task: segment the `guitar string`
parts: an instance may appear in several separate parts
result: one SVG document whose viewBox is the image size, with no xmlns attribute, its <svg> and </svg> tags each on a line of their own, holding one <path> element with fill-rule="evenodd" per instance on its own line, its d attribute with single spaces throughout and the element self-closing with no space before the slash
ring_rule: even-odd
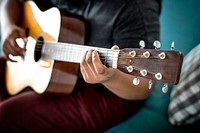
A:
<svg viewBox="0 0 200 133">
<path fill-rule="evenodd" d="M 109 58 L 105 61 L 107 65 L 110 64 L 114 63 L 112 62 L 114 61 Z M 129 65 L 124 64 L 120 64 L 120 66 L 118 63 L 118 67 L 125 68 L 127 68 Z M 137 69 L 134 70 L 138 71 L 144 69 L 139 67 L 138 67 L 134 65 L 130 65 Z M 147 70 L 148 73 L 155 74 L 155 73 L 148 71 Z M 106 58 L 101 58 L 99 59 L 103 60 Z M 134 57 L 130 57 L 128 58 L 132 58 Z M 111 66 L 113 65 L 108 65 Z M 126 54 L 126 53 L 125 52 L 125 54 Z M 100 57 L 101 57 L 101 56 L 100 55 Z M 117 57 L 116 58 L 117 60 Z"/>
<path fill-rule="evenodd" d="M 78 49 L 79 51 L 81 48 L 81 51 L 83 47 L 84 48 L 88 49 L 83 52 L 86 52 L 88 50 L 97 50 L 98 52 L 102 52 L 100 54 L 110 53 L 108 54 L 110 55 L 104 57 L 114 57 L 119 58 L 115 56 L 112 55 L 116 55 L 113 53 L 116 52 L 115 50 L 103 48 L 93 47 L 88 46 L 84 45 L 76 45 L 74 47 L 77 49 L 73 50 L 68 50 L 67 48 L 67 52 L 68 51 L 71 53 L 75 53 L 74 51 L 80 52 L 76 50 Z M 130 58 L 143 58 L 145 57 L 141 54 L 137 54 L 136 57 L 133 57 L 128 54 L 129 53 L 124 52 L 124 50 L 116 50 L 119 51 L 118 55 L 123 56 Z M 66 43 L 65 42 L 63 46 L 63 43 L 59 43 L 60 45 L 59 49 L 55 50 L 59 52 L 62 51 L 66 51 L 64 50 L 59 50 L 62 48 L 60 47 L 65 48 L 67 47 Z M 51 43 L 51 47 L 55 47 L 57 48 L 58 46 L 54 44 L 56 43 L 51 42 L 47 42 L 44 44 L 48 44 L 50 45 Z M 153 58 L 158 58 L 158 56 L 154 56 L 152 54 L 150 58 L 155 57 Z M 70 43 L 68 46 L 71 45 Z"/>
<path fill-rule="evenodd" d="M 83 48 L 86 47 L 84 48 L 88 47 L 88 50 L 93 50 L 94 49 L 98 51 L 99 49 L 99 51 L 104 50 L 107 52 L 107 51 L 114 52 L 115 50 L 104 48 L 95 47 L 84 45 L 80 45 L 71 43 L 67 43 L 61 42 L 55 43 L 50 41 L 46 41 L 45 44 L 46 46 L 46 44 L 49 45 L 53 46 L 54 47 L 58 47 L 58 45 L 59 43 L 61 47 L 62 44 L 63 47 L 67 47 L 65 46 L 69 45 L 67 46 L 72 45 L 75 47 L 81 47 Z M 122 53 L 120 54 L 122 55 L 124 54 L 129 55 L 126 53 L 121 51 L 124 51 L 122 50 L 117 50 Z M 37 42 L 41 43 L 42 44 L 43 44 L 43 41 L 38 40 Z M 40 45 L 41 49 L 43 46 L 43 45 Z"/>
<path fill-rule="evenodd" d="M 59 42 L 45 41 L 45 44 L 44 41 L 38 40 L 37 39 L 37 43 L 40 44 L 50 45 L 54 47 L 58 47 L 57 44 L 60 44 L 60 47 L 64 47 L 63 48 L 67 46 L 68 44 L 68 46 L 73 45 L 75 47 L 82 47 L 82 48 L 86 47 L 84 48 L 88 47 L 87 50 L 95 50 L 99 51 L 103 53 L 101 50 L 103 50 L 106 52 L 104 53 L 111 52 L 115 52 L 115 50 L 110 49 L 106 48 L 93 47 L 91 46 L 83 45 L 75 44 L 71 43 Z M 129 54 L 123 51 L 125 50 L 121 49 L 116 51 L 120 51 L 119 52 L 118 55 L 125 55 L 129 57 L 130 58 L 136 58 L 140 57 L 141 58 L 143 57 L 144 58 L 143 54 L 138 54 L 136 55 L 137 57 L 133 57 Z M 150 58 L 160 58 L 159 56 L 155 55 L 151 55 Z M 40 50 L 43 46 L 44 45 L 39 45 Z M 131 52 L 129 51 L 127 50 L 127 52 Z M 70 52 L 72 51 L 67 50 Z M 132 49 L 131 47 L 130 49 Z"/>
</svg>

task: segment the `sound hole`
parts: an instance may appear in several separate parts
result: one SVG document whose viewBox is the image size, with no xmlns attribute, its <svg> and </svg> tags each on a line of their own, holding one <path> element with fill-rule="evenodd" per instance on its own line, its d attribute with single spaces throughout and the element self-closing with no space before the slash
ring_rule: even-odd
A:
<svg viewBox="0 0 200 133">
<path fill-rule="evenodd" d="M 34 59 L 36 62 L 41 58 L 42 52 L 41 53 L 44 42 L 44 38 L 43 37 L 39 37 L 37 40 L 34 53 Z"/>
</svg>

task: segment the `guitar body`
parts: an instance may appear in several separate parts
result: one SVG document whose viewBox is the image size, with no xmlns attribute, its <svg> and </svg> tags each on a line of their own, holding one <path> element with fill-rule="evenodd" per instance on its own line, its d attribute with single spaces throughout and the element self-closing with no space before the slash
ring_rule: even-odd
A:
<svg viewBox="0 0 200 133">
<path fill-rule="evenodd" d="M 56 61 L 49 59 L 42 59 L 35 61 L 34 57 L 35 45 L 36 45 L 34 41 L 29 41 L 26 45 L 26 55 L 23 61 L 18 60 L 18 63 L 7 61 L 6 70 L 6 83 L 8 92 L 12 95 L 14 95 L 18 93 L 27 87 L 31 87 L 34 91 L 40 94 L 46 92 L 67 94 L 72 91 L 77 80 L 77 76 L 79 69 L 79 64 L 64 62 Z M 46 41 L 55 42 L 59 41 L 80 44 L 84 44 L 84 36 L 85 32 L 84 25 L 83 21 L 74 17 L 69 17 L 65 15 L 61 15 L 59 10 L 56 8 L 52 8 L 47 10 L 43 12 L 36 6 L 34 2 L 30 1 L 24 3 L 23 29 L 29 29 L 29 36 L 36 40 L 41 37 Z"/>
</svg>

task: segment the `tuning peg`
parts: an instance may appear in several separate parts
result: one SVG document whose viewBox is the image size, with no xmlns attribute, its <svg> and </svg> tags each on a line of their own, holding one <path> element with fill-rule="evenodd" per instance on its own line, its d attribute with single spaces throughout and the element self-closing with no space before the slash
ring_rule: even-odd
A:
<svg viewBox="0 0 200 133">
<path fill-rule="evenodd" d="M 134 70 L 133 65 L 132 67 L 131 65 L 127 67 L 127 71 L 130 73 Z"/>
<path fill-rule="evenodd" d="M 133 80 L 133 84 L 137 86 L 138 84 L 139 86 L 140 81 L 141 80 L 137 77 L 136 76 Z"/>
<path fill-rule="evenodd" d="M 129 51 L 129 55 L 132 57 L 135 57 L 136 56 L 136 52 L 135 51 L 131 51 L 130 53 Z"/>
<path fill-rule="evenodd" d="M 151 89 L 152 87 L 152 80 L 150 78 L 149 83 L 149 84 L 148 88 Z"/>
<path fill-rule="evenodd" d="M 162 92 L 165 93 L 167 93 L 168 89 L 168 85 L 169 84 L 165 83 L 162 88 Z"/>
<path fill-rule="evenodd" d="M 143 49 L 145 47 L 145 43 L 142 39 L 139 43 L 140 48 Z"/>
<path fill-rule="evenodd" d="M 171 45 L 171 50 L 174 50 L 175 46 L 174 45 L 174 40 Z"/>
<path fill-rule="evenodd" d="M 147 70 L 145 69 L 141 70 L 140 69 L 140 73 L 142 76 L 146 76 L 147 74 Z"/>
<path fill-rule="evenodd" d="M 150 57 L 150 53 L 151 52 L 147 51 L 143 53 L 143 55 L 145 58 L 149 58 Z"/>
<path fill-rule="evenodd" d="M 163 52 L 162 52 L 159 54 L 157 55 L 161 58 L 159 59 L 163 59 L 162 60 L 166 58 L 166 54 Z"/>
<path fill-rule="evenodd" d="M 161 80 L 162 78 L 162 74 L 161 73 L 157 73 L 156 72 L 155 77 L 157 80 Z"/>
<path fill-rule="evenodd" d="M 155 49 L 160 49 L 161 45 L 160 41 L 156 40 L 156 42 L 155 40 L 153 44 L 155 47 Z"/>
</svg>

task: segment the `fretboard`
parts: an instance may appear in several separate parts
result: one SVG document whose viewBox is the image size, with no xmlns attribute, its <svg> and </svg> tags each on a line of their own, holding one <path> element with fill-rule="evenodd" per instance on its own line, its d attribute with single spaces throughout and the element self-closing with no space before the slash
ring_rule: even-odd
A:
<svg viewBox="0 0 200 133">
<path fill-rule="evenodd" d="M 117 67 L 117 62 L 118 58 L 119 50 L 113 50 L 105 48 L 94 47 L 90 46 L 80 45 L 69 43 L 64 43 L 60 42 L 56 43 L 49 42 L 45 42 L 42 49 L 42 57 L 45 58 L 53 59 L 53 60 L 69 62 L 76 63 L 80 63 L 86 51 L 90 50 L 94 50 L 98 51 L 101 60 L 104 65 L 109 66 L 115 68 Z"/>
</svg>

